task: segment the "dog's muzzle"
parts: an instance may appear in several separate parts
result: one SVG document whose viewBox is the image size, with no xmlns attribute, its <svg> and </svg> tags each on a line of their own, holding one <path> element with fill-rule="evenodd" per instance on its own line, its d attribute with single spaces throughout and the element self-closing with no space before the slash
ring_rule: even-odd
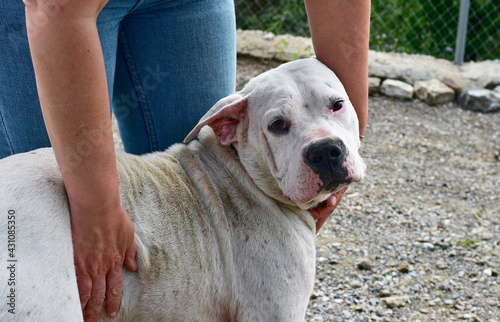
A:
<svg viewBox="0 0 500 322">
<path fill-rule="evenodd" d="M 350 183 L 348 169 L 344 166 L 348 153 L 344 144 L 341 140 L 328 138 L 314 142 L 307 147 L 304 152 L 304 161 L 319 177 L 323 184 L 319 188 L 318 193 L 322 190 L 329 191 L 334 191 L 340 184 Z"/>
</svg>

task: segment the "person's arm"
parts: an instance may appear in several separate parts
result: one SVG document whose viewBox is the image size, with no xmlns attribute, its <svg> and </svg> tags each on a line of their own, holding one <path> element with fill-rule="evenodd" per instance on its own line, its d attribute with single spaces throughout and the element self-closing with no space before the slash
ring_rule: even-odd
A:
<svg viewBox="0 0 500 322">
<path fill-rule="evenodd" d="M 314 50 L 317 58 L 335 72 L 343 84 L 358 115 L 360 135 L 364 135 L 368 117 L 368 55 L 370 24 L 371 0 L 305 0 L 306 9 L 309 22 Z"/>
<path fill-rule="evenodd" d="M 317 58 L 335 72 L 343 84 L 358 116 L 360 139 L 363 138 L 368 118 L 368 55 L 370 24 L 371 0 L 305 0 L 306 7 L 314 50 Z M 317 232 L 340 202 L 346 190 L 344 189 L 328 199 L 325 206 L 320 206 L 310 211 L 311 215 L 317 220 L 316 227 Z"/>
<path fill-rule="evenodd" d="M 120 204 L 116 164 L 110 120 L 110 109 L 104 63 L 96 25 L 96 17 L 106 2 L 97 0 L 69 0 L 56 2 L 25 0 L 28 37 L 36 77 L 38 92 L 46 126 L 63 179 L 69 200 L 76 272 L 80 297 L 86 320 L 96 320 L 106 297 L 106 311 L 111 318 L 118 311 L 121 297 L 123 262 L 130 270 L 136 270 L 133 226 L 127 214 Z"/>
</svg>

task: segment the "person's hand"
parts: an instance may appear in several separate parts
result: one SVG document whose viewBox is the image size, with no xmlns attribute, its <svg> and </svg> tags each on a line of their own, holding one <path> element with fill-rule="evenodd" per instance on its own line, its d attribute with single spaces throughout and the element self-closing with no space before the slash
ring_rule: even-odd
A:
<svg viewBox="0 0 500 322">
<path fill-rule="evenodd" d="M 129 270 L 136 271 L 137 267 L 135 262 L 136 248 L 133 224 L 123 207 L 119 206 L 114 209 L 106 209 L 97 213 L 89 214 L 80 209 L 70 209 L 71 215 L 71 223 L 73 238 L 74 258 L 80 299 L 85 321 L 97 321 L 99 317 L 104 300 L 106 300 L 106 312 L 109 317 L 115 317 L 119 309 L 122 292 L 122 266 L 125 265 Z"/>
<path fill-rule="evenodd" d="M 308 210 L 316 221 L 316 233 L 318 233 L 320 229 L 329 217 L 333 212 L 340 202 L 344 194 L 348 187 L 347 187 L 331 195 L 324 203 L 320 205 L 315 208 Z"/>
</svg>

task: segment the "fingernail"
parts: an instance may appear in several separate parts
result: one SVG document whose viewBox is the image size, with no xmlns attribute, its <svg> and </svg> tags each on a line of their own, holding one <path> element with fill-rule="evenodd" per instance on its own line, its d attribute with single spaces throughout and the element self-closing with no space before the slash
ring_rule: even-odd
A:
<svg viewBox="0 0 500 322">
<path fill-rule="evenodd" d="M 116 317 L 117 313 L 118 312 L 113 312 L 109 314 L 109 317 L 112 318 Z"/>
</svg>

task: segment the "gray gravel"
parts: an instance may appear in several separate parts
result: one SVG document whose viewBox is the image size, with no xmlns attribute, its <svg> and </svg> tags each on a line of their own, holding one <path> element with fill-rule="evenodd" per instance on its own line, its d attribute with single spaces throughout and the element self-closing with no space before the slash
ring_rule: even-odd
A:
<svg viewBox="0 0 500 322">
<path fill-rule="evenodd" d="M 500 321 L 500 181 L 500 114 L 480 114 L 463 110 L 453 103 L 431 107 L 420 101 L 401 101 L 373 95 L 370 100 L 370 117 L 361 152 L 369 168 L 365 180 L 349 189 L 341 204 L 322 229 L 317 239 L 317 266 L 316 283 L 306 318 L 309 321 Z M 249 58 L 239 58 L 238 80 L 240 84 L 268 68 L 275 66 L 275 62 L 257 62 Z"/>
<path fill-rule="evenodd" d="M 351 187 L 338 208 L 323 227 L 317 239 L 317 266 L 316 283 L 306 317 L 308 321 L 500 321 L 500 179 L 500 114 L 481 114 L 463 110 L 453 103 L 431 107 L 419 101 L 401 101 L 373 95 L 370 100 L 370 117 L 362 150 L 362 154 L 368 166 L 367 175 L 363 182 Z M 238 89 L 251 78 L 270 68 L 277 66 L 276 62 L 240 57 L 238 61 Z"/>
</svg>

